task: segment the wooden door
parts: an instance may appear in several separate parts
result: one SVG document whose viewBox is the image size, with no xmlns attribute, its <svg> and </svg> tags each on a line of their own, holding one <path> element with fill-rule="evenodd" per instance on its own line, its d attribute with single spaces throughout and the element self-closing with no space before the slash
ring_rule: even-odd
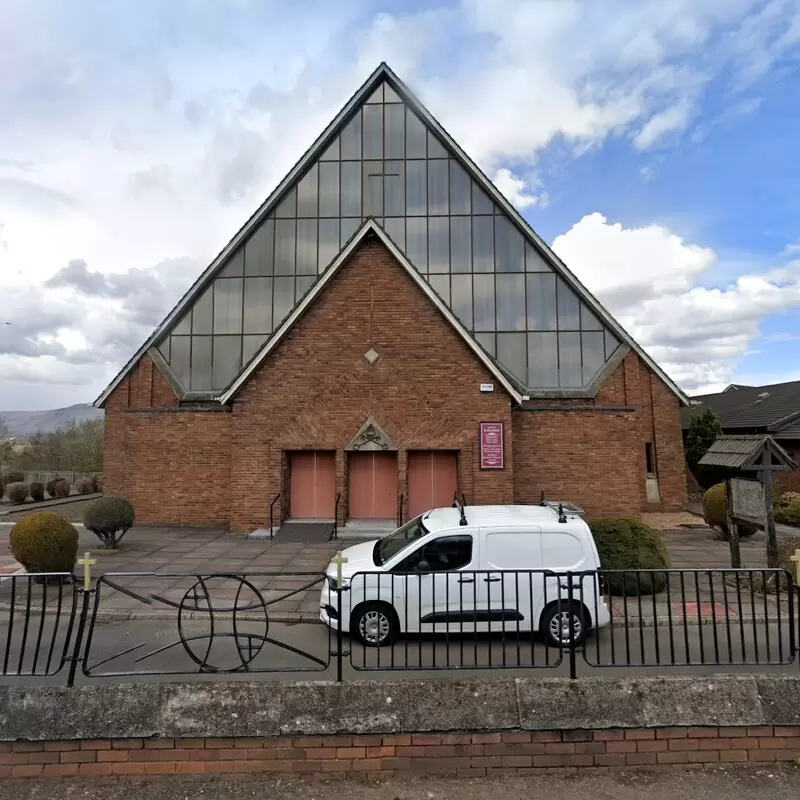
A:
<svg viewBox="0 0 800 800">
<path fill-rule="evenodd" d="M 351 519 L 394 519 L 397 514 L 397 458 L 394 452 L 370 451 L 348 453 L 349 477 L 349 515 Z"/>
<path fill-rule="evenodd" d="M 333 519 L 335 506 L 335 453 L 328 451 L 303 451 L 290 454 L 290 516 L 294 519 Z"/>
<path fill-rule="evenodd" d="M 412 518 L 432 508 L 451 506 L 458 486 L 458 466 L 457 453 L 452 451 L 410 451 L 408 455 L 408 518 Z"/>
</svg>

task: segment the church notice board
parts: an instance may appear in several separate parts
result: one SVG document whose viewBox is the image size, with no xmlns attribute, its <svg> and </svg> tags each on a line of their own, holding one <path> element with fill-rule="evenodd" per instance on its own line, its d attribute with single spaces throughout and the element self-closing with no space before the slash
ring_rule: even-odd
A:
<svg viewBox="0 0 800 800">
<path fill-rule="evenodd" d="M 504 469 L 504 422 L 480 422 L 480 469 Z"/>
</svg>

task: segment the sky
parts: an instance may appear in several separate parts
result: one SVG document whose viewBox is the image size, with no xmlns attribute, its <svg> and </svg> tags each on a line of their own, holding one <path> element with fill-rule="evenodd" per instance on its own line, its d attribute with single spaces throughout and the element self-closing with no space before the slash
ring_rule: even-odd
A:
<svg viewBox="0 0 800 800">
<path fill-rule="evenodd" d="M 413 2 L 228 0 L 2 0 L 0 37 L 0 410 L 41 409 L 93 401 L 381 60 L 388 63 L 593 293 L 688 394 L 720 390 L 731 382 L 766 384 L 800 378 L 800 158 L 800 0 L 417 0 Z"/>
</svg>

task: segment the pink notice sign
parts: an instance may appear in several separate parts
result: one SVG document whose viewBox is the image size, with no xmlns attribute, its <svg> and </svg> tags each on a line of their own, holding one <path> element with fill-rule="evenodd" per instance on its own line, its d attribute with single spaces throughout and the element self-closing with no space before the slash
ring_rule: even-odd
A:
<svg viewBox="0 0 800 800">
<path fill-rule="evenodd" d="M 503 422 L 482 422 L 480 425 L 480 465 L 481 469 L 500 469 L 504 468 L 504 457 Z"/>
</svg>

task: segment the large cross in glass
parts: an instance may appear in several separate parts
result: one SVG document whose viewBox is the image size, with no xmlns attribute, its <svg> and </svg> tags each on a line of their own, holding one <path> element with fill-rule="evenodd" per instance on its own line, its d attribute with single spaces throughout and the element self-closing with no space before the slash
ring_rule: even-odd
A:
<svg viewBox="0 0 800 800">
<path fill-rule="evenodd" d="M 400 178 L 400 172 L 388 172 L 384 163 L 381 168 L 381 172 L 371 172 L 367 174 L 367 181 L 365 185 L 365 196 L 363 199 L 363 216 L 383 217 L 384 211 L 384 179 L 393 177 Z M 372 179 L 379 179 L 379 181 Z"/>
</svg>

